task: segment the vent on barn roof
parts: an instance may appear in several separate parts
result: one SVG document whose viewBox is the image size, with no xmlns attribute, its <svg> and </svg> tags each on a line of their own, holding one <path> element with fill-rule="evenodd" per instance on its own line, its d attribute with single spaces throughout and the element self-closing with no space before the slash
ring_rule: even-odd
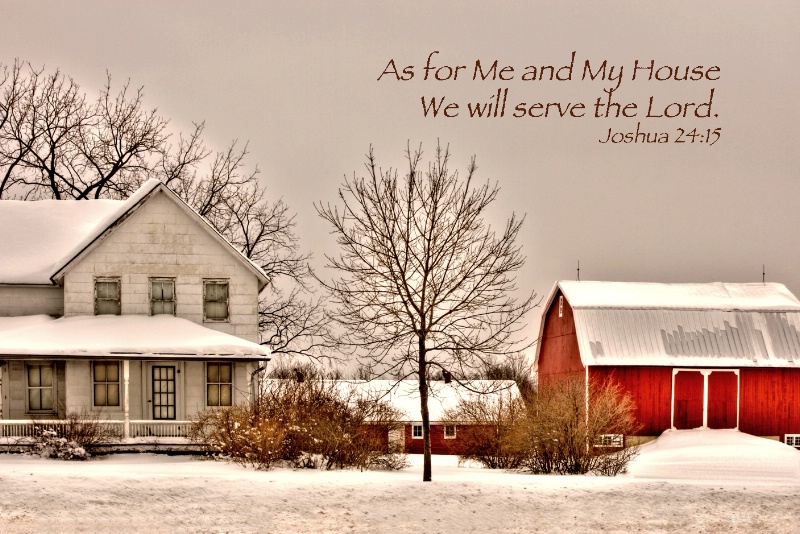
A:
<svg viewBox="0 0 800 534">
<path fill-rule="evenodd" d="M 785 434 L 785 443 L 790 446 L 800 449 L 800 434 Z"/>
</svg>

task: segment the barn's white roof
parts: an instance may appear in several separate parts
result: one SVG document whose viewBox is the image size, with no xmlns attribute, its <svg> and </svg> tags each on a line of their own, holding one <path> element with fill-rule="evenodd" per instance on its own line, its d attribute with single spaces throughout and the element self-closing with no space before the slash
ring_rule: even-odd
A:
<svg viewBox="0 0 800 534">
<path fill-rule="evenodd" d="M 551 303 L 559 288 L 572 308 L 581 360 L 584 365 L 621 365 L 735 367 L 794 367 L 800 359 L 800 302 L 784 285 L 775 283 L 737 284 L 722 283 L 702 284 L 673 284 L 569 281 L 556 283 L 550 298 Z"/>
<path fill-rule="evenodd" d="M 0 359 L 16 358 L 60 358 L 177 359 L 225 359 L 264 360 L 269 358 L 270 353 L 267 347 L 229 334 L 209 329 L 188 320 L 166 315 L 149 316 L 127 315 L 76 316 L 56 319 L 43 315 L 22 317 L 0 317 Z"/>
<path fill-rule="evenodd" d="M 698 309 L 721 310 L 800 311 L 800 301 L 781 283 L 646 283 L 579 281 L 559 281 L 557 284 L 573 308 L 670 309 Z"/>
</svg>

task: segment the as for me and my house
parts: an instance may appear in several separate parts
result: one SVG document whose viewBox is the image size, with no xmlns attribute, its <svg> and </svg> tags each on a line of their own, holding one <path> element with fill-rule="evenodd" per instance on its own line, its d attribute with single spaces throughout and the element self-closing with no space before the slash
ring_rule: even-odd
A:
<svg viewBox="0 0 800 534">
<path fill-rule="evenodd" d="M 581 118 L 588 115 L 597 118 L 640 117 L 640 107 L 636 102 L 618 103 L 613 96 L 624 80 L 656 82 L 688 82 L 717 81 L 720 77 L 720 66 L 659 64 L 655 59 L 645 60 L 636 59 L 628 70 L 621 64 L 614 64 L 605 59 L 599 62 L 586 59 L 576 68 L 576 51 L 571 52 L 569 61 L 561 65 L 531 65 L 519 69 L 496 60 L 489 62 L 478 59 L 471 65 L 451 65 L 441 59 L 440 51 L 435 50 L 428 54 L 424 66 L 402 65 L 391 58 L 376 80 L 410 81 L 416 78 L 424 81 L 453 82 L 461 80 L 476 81 L 549 81 L 566 82 L 577 80 L 579 71 L 580 80 L 603 83 L 603 94 L 595 98 L 593 104 L 587 105 L 582 102 L 517 102 L 511 111 L 508 87 L 501 87 L 486 100 L 466 103 L 466 114 L 461 103 L 452 101 L 446 96 L 421 96 L 424 117 L 453 118 L 461 116 L 478 117 L 505 117 L 508 109 L 510 117 L 556 117 Z M 710 87 L 707 98 L 696 101 L 659 102 L 655 96 L 649 96 L 644 118 L 711 117 L 714 89 Z"/>
</svg>

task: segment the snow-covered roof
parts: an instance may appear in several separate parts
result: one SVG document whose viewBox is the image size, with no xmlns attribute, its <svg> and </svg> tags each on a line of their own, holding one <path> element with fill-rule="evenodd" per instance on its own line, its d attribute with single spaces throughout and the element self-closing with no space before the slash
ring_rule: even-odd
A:
<svg viewBox="0 0 800 534">
<path fill-rule="evenodd" d="M 149 179 L 126 200 L 58 200 L 26 201 L 0 201 L 0 228 L 5 229 L 0 234 L 0 284 L 51 284 L 70 264 L 99 241 L 116 223 L 130 214 L 147 198 L 158 190 L 164 192 L 212 234 L 216 239 L 244 262 L 258 276 L 260 289 L 266 285 L 268 279 L 263 270 L 233 246 L 212 226 L 166 186 L 157 179 Z"/>
<path fill-rule="evenodd" d="M 800 311 L 800 302 L 783 284 L 775 283 L 646 283 L 583 281 L 558 281 L 554 290 L 559 287 L 573 308 L 612 308 L 635 309 L 653 308 L 664 309 L 704 309 L 723 310 Z"/>
<path fill-rule="evenodd" d="M 0 202 L 0 275 L 0 284 L 40 284 L 53 285 L 50 277 L 55 271 L 55 265 L 66 256 L 106 217 L 117 210 L 121 202 L 112 200 L 97 200 L 91 201 L 61 200 L 20 201 L 4 200 Z"/>
<path fill-rule="evenodd" d="M 571 307 L 582 365 L 620 365 L 734 367 L 795 367 L 800 358 L 800 302 L 784 285 L 775 283 L 734 284 L 724 283 L 696 284 L 677 284 L 561 281 L 556 283 L 548 301 L 547 311 L 560 290 Z"/>
<path fill-rule="evenodd" d="M 269 358 L 270 353 L 267 347 L 221 332 L 209 329 L 188 320 L 166 315 L 149 316 L 125 315 L 78 316 L 55 319 L 42 315 L 22 317 L 0 317 L 0 360 L 16 357 L 45 358 L 71 357 L 76 358 L 164 359 L 192 360 L 203 359 L 265 360 Z"/>
<path fill-rule="evenodd" d="M 461 383 L 454 381 L 448 384 L 443 381 L 429 381 L 429 397 L 428 401 L 429 417 L 431 422 L 443 421 L 445 410 L 456 408 L 460 400 L 473 400 L 479 397 L 486 398 L 498 398 L 504 395 L 518 395 L 519 391 L 514 380 L 474 380 Z M 335 380 L 336 387 L 344 393 L 352 391 L 362 397 L 386 401 L 403 414 L 403 420 L 414 422 L 421 421 L 421 411 L 418 380 L 377 380 L 370 381 L 356 380 Z"/>
</svg>

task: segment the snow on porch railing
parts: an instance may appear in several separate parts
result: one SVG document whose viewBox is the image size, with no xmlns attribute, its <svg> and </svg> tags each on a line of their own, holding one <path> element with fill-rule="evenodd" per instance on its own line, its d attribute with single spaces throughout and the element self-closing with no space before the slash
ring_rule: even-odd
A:
<svg viewBox="0 0 800 534">
<path fill-rule="evenodd" d="M 0 420 L 0 437 L 12 437 L 16 438 L 33 437 L 38 436 L 42 430 L 54 430 L 59 437 L 64 437 L 68 430 L 69 425 L 75 423 L 65 420 Z M 121 436 L 123 432 L 123 421 L 118 421 L 105 420 L 98 422 L 112 433 Z"/>
<path fill-rule="evenodd" d="M 142 420 L 130 420 L 130 429 L 131 437 L 187 437 L 188 429 L 190 422 L 186 421 L 164 421 Z"/>
<path fill-rule="evenodd" d="M 34 437 L 39 435 L 40 430 L 54 430 L 58 435 L 63 437 L 70 422 L 63 420 L 0 420 L 0 437 L 11 437 L 15 438 Z M 130 437 L 173 437 L 186 438 L 190 421 L 171 421 L 131 420 L 130 425 Z M 123 436 L 124 422 L 117 420 L 104 420 L 99 423 L 108 427 L 115 435 Z"/>
</svg>

